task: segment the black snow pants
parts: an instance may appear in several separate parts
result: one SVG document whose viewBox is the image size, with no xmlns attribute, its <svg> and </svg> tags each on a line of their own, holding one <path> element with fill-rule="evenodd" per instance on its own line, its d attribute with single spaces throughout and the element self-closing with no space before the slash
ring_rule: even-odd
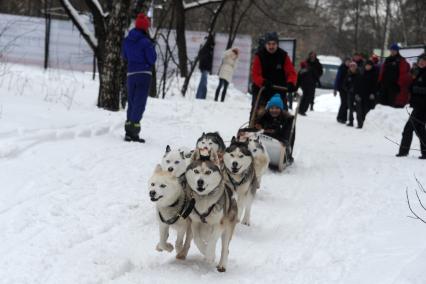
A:
<svg viewBox="0 0 426 284">
<path fill-rule="evenodd" d="M 402 135 L 401 146 L 400 144 L 399 154 L 404 154 L 404 155 L 408 154 L 410 149 L 413 136 L 414 131 L 418 137 L 420 141 L 421 151 L 422 156 L 426 157 L 426 128 L 425 130 L 426 122 L 426 109 L 418 108 L 414 108 L 404 128 Z"/>
<path fill-rule="evenodd" d="M 348 118 L 348 96 L 346 91 L 340 90 L 339 93 L 341 101 L 340 107 L 339 110 L 337 117 L 337 120 L 341 122 L 346 122 Z"/>
</svg>

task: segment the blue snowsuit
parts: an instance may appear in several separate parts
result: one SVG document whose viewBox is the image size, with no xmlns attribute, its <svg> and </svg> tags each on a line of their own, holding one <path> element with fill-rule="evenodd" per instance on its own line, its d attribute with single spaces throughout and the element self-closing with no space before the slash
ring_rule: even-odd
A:
<svg viewBox="0 0 426 284">
<path fill-rule="evenodd" d="M 142 118 L 145 109 L 148 96 L 152 73 L 152 66 L 154 65 L 157 58 L 154 45 L 145 32 L 141 30 L 133 28 L 124 40 L 122 48 L 122 56 L 127 62 L 127 82 L 128 98 L 127 121 L 134 123 L 139 123 Z"/>
</svg>

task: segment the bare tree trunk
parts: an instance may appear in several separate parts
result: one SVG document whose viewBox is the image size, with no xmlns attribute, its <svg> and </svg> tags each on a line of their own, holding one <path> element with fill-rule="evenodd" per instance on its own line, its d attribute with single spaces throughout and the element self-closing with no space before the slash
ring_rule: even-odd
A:
<svg viewBox="0 0 426 284">
<path fill-rule="evenodd" d="M 407 28 L 405 18 L 405 13 L 403 5 L 402 0 L 397 0 L 398 2 L 400 16 L 402 27 L 403 40 L 405 45 L 408 45 Z"/>
<path fill-rule="evenodd" d="M 188 77 L 188 68 L 187 61 L 188 63 L 187 52 L 185 32 L 185 12 L 182 0 L 174 0 L 175 5 L 176 23 L 176 41 L 178 49 L 178 54 L 180 74 L 181 77 Z"/>
<path fill-rule="evenodd" d="M 390 16 L 390 12 L 391 12 L 390 8 L 391 0 L 386 0 L 386 13 L 384 26 L 383 43 L 381 53 L 381 57 L 384 57 L 384 52 L 387 48 L 389 39 L 389 34 Z"/>
<path fill-rule="evenodd" d="M 355 23 L 355 28 L 354 41 L 355 51 L 359 51 L 359 27 L 360 9 L 360 0 L 356 0 L 356 6 Z"/>
<path fill-rule="evenodd" d="M 103 57 L 103 69 L 100 73 L 100 84 L 98 106 L 110 110 L 115 111 L 119 110 L 120 102 L 120 93 L 122 93 L 123 84 L 121 83 L 122 73 L 123 72 L 121 58 L 121 45 L 124 35 L 124 31 L 128 26 L 128 20 L 127 16 L 129 12 L 131 0 L 125 0 L 123 1 L 115 0 L 110 13 L 107 25 L 108 32 L 106 36 Z"/>
<path fill-rule="evenodd" d="M 232 6 L 231 13 L 231 20 L 228 31 L 228 39 L 226 47 L 226 49 L 228 49 L 232 47 L 232 38 L 234 30 L 234 27 L 236 19 L 237 13 L 237 9 L 240 4 L 239 1 L 237 1 L 235 0 Z"/>
</svg>

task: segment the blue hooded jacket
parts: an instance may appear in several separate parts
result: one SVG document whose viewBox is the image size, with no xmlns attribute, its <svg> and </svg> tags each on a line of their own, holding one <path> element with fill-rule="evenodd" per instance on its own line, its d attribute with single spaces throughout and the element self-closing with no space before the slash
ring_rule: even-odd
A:
<svg viewBox="0 0 426 284">
<path fill-rule="evenodd" d="M 151 71 L 151 68 L 155 63 L 157 56 L 154 45 L 148 37 L 144 31 L 134 28 L 133 28 L 123 42 L 122 51 L 122 56 L 128 63 L 127 71 L 130 73 L 145 71 Z"/>
</svg>

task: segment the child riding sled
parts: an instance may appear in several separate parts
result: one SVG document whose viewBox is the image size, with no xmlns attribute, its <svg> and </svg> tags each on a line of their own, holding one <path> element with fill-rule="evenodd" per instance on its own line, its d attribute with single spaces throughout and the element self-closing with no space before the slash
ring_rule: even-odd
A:
<svg viewBox="0 0 426 284">
<path fill-rule="evenodd" d="M 258 130 L 263 130 L 263 134 L 271 137 L 279 141 L 283 145 L 285 146 L 285 154 L 287 163 L 291 163 L 295 160 L 292 156 L 292 150 L 294 145 L 295 137 L 295 128 L 292 132 L 293 126 L 294 116 L 289 113 L 287 107 L 283 102 L 281 98 L 280 94 L 275 94 L 267 103 L 266 107 L 266 111 L 261 117 L 257 119 L 255 126 Z"/>
</svg>

